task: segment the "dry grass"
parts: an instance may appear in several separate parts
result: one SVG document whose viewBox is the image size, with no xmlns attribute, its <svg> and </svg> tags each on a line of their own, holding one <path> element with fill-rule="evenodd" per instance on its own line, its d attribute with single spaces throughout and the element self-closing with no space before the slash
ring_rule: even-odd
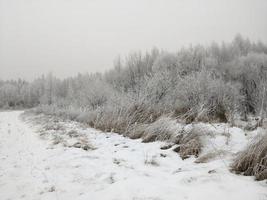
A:
<svg viewBox="0 0 267 200">
<path fill-rule="evenodd" d="M 252 142 L 244 151 L 240 152 L 236 159 L 234 161 L 231 167 L 234 172 L 244 174 L 242 175 L 249 176 L 255 176 L 256 180 L 262 180 L 267 179 L 267 133 L 263 134 L 265 135 L 258 135 Z"/>
<path fill-rule="evenodd" d="M 184 159 L 188 158 L 191 156 L 193 156 L 198 157 L 200 153 L 202 148 L 201 135 L 203 134 L 202 131 L 194 127 L 193 127 L 190 132 L 186 133 L 182 133 L 182 137 L 179 138 L 179 142 L 178 140 L 177 143 L 179 146 L 174 149 L 175 152 L 179 153 L 181 158 Z"/>
<path fill-rule="evenodd" d="M 215 150 L 215 151 L 207 153 L 198 157 L 195 162 L 196 163 L 208 163 L 208 162 L 217 158 L 221 156 L 223 156 L 227 154 L 227 152 L 223 150 Z"/>
<path fill-rule="evenodd" d="M 129 129 L 129 133 L 128 135 L 129 137 L 134 139 L 138 138 L 142 138 L 143 143 L 153 142 L 157 140 L 164 141 L 169 141 L 173 140 L 177 130 L 176 123 L 176 121 L 168 117 L 162 117 L 160 118 L 154 122 L 149 124 L 138 124 L 134 125 Z"/>
<path fill-rule="evenodd" d="M 74 129 L 70 130 L 66 124 L 68 121 L 66 122 L 63 118 L 52 115 L 52 116 L 48 114 L 44 115 L 37 115 L 31 116 L 32 112 L 28 112 L 27 115 L 24 115 L 24 118 L 31 118 L 30 122 L 36 125 L 40 125 L 40 136 L 44 139 L 52 139 L 52 145 L 56 145 L 61 144 L 66 147 L 75 148 L 79 148 L 85 150 L 85 151 L 94 150 L 95 148 L 89 141 L 87 137 L 85 135 Z M 80 129 L 83 126 L 79 126 Z"/>
<path fill-rule="evenodd" d="M 138 139 L 142 137 L 145 133 L 145 130 L 148 125 L 147 124 L 143 125 L 139 124 L 141 125 L 134 125 L 128 130 L 128 134 L 129 138 L 134 139 Z"/>
<path fill-rule="evenodd" d="M 131 133 L 130 129 L 135 124 L 144 124 L 153 122 L 157 117 L 157 113 L 153 109 L 147 108 L 143 105 L 131 105 L 133 106 L 118 108 L 109 107 L 103 108 L 101 109 L 96 112 L 93 112 L 89 124 L 90 125 L 95 128 L 103 131 L 110 132 L 110 131 L 125 135 L 127 135 Z"/>
<path fill-rule="evenodd" d="M 142 138 L 142 142 L 152 142 L 157 140 L 170 142 L 179 145 L 179 151 L 180 155 L 183 159 L 187 158 L 192 155 L 197 157 L 201 151 L 202 145 L 200 140 L 200 136 L 203 131 L 196 128 L 193 128 L 189 133 L 181 132 L 179 127 L 177 127 L 177 122 L 170 117 L 162 116 L 164 113 L 142 104 L 137 104 L 133 105 L 129 105 L 129 107 L 117 108 L 110 107 L 100 108 L 99 110 L 91 111 L 87 111 L 85 115 L 80 114 L 76 120 L 84 122 L 97 129 L 107 132 L 115 132 L 129 137 L 133 139 Z M 54 109 L 50 108 L 48 114 L 53 113 Z M 61 127 L 48 127 L 49 130 L 50 128 L 57 129 Z M 76 116 L 76 111 L 74 115 L 70 115 L 72 116 Z"/>
<path fill-rule="evenodd" d="M 63 127 L 62 125 L 58 123 L 51 122 L 46 124 L 43 126 L 43 129 L 46 131 L 54 130 L 57 131 L 65 131 L 64 125 Z"/>
<path fill-rule="evenodd" d="M 202 146 L 198 137 L 195 138 L 190 140 L 186 143 L 181 145 L 180 148 L 180 152 L 179 152 L 182 159 L 184 159 L 189 158 L 187 157 L 194 155 L 192 156 L 198 157 L 199 153 L 201 152 L 201 148 Z"/>
</svg>

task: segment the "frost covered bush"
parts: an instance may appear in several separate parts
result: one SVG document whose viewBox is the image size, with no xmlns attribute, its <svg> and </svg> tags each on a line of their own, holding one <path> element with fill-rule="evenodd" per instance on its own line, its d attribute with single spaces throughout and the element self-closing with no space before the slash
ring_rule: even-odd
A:
<svg viewBox="0 0 267 200">
<path fill-rule="evenodd" d="M 264 135 L 258 135 L 245 150 L 239 153 L 239 154 L 234 161 L 231 167 L 234 172 L 238 173 L 242 173 L 243 175 L 250 176 L 255 176 L 256 180 L 262 180 L 267 179 L 267 134 L 266 131 Z"/>
<path fill-rule="evenodd" d="M 202 120 L 207 121 L 211 120 L 228 121 L 230 120 L 231 116 L 235 114 L 238 110 L 240 101 L 242 101 L 242 96 L 239 92 L 238 87 L 232 83 L 225 83 L 222 79 L 217 77 L 211 73 L 205 70 L 192 74 L 182 79 L 178 84 L 176 90 L 177 97 L 176 102 L 175 114 L 179 116 L 183 117 L 189 122 L 196 120 Z"/>
<path fill-rule="evenodd" d="M 170 72 L 166 71 L 167 70 L 163 70 L 153 74 L 153 76 L 148 78 L 144 84 L 144 86 L 141 91 L 140 100 L 143 104 L 147 104 L 147 105 L 163 112 L 172 110 L 174 102 L 175 102 L 173 96 L 174 85 L 172 80 L 170 77 Z"/>
<path fill-rule="evenodd" d="M 267 82 L 267 54 L 249 53 L 248 55 L 240 57 L 235 61 L 231 71 L 234 79 L 238 79 L 242 86 L 241 91 L 245 98 L 244 104 L 246 113 L 260 113 L 263 108 L 266 113 L 266 96 L 267 92 L 266 88 Z"/>
<path fill-rule="evenodd" d="M 113 90 L 105 81 L 100 78 L 96 77 L 98 78 L 87 80 L 83 86 L 82 84 L 82 88 L 77 91 L 76 101 L 78 106 L 93 110 L 105 105 L 105 104 L 108 100 L 112 94 Z"/>
</svg>

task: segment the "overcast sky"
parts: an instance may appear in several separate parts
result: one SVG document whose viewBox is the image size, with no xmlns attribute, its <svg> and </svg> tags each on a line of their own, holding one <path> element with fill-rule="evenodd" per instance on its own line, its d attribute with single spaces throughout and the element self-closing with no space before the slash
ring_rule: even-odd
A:
<svg viewBox="0 0 267 200">
<path fill-rule="evenodd" d="M 133 51 L 138 50 L 145 51 L 155 47 L 171 51 L 176 51 L 182 46 L 193 44 L 208 44 L 213 41 L 230 41 L 238 33 L 255 41 L 260 40 L 267 43 L 267 0 L 0 0 L 0 79 L 16 78 L 20 77 L 30 80 L 43 73 L 51 72 L 60 77 L 75 75 L 79 72 L 90 72 L 103 71 L 112 67 L 114 58 L 119 55 L 123 57 Z"/>
</svg>

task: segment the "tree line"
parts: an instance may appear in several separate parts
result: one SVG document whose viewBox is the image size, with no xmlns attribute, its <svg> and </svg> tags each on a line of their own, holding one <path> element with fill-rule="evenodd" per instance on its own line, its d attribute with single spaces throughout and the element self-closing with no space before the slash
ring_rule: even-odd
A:
<svg viewBox="0 0 267 200">
<path fill-rule="evenodd" d="M 187 122 L 198 121 L 223 121 L 228 122 L 237 117 L 245 120 L 250 116 L 266 117 L 267 105 L 267 46 L 261 42 L 253 42 L 238 35 L 231 42 L 219 44 L 214 42 L 208 46 L 199 45 L 182 48 L 175 54 L 154 48 L 149 52 L 144 53 L 136 52 L 123 59 L 119 58 L 115 60 L 113 68 L 105 73 L 81 74 L 61 80 L 57 78 L 51 73 L 38 78 L 31 82 L 20 80 L 0 81 L 0 108 L 26 108 L 39 107 L 40 111 L 61 115 L 73 119 L 81 119 L 94 126 L 105 130 L 114 129 L 119 132 L 127 131 L 135 124 L 152 122 L 162 115 L 168 115 L 186 120 Z"/>
</svg>

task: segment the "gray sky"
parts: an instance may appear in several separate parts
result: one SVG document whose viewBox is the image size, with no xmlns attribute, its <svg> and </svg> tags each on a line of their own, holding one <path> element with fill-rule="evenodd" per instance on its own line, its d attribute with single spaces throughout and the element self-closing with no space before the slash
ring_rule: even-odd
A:
<svg viewBox="0 0 267 200">
<path fill-rule="evenodd" d="M 230 41 L 238 32 L 254 41 L 261 40 L 267 43 L 267 0 L 0 0 L 0 79 L 16 78 L 20 77 L 30 80 L 39 75 L 51 71 L 56 75 L 60 77 L 75 75 L 79 72 L 90 72 L 103 71 L 112 67 L 113 61 L 119 54 L 123 57 L 132 51 L 139 50 L 144 51 L 156 47 L 171 51 L 176 51 L 182 46 L 190 44 L 208 44 L 212 41 Z"/>
</svg>

